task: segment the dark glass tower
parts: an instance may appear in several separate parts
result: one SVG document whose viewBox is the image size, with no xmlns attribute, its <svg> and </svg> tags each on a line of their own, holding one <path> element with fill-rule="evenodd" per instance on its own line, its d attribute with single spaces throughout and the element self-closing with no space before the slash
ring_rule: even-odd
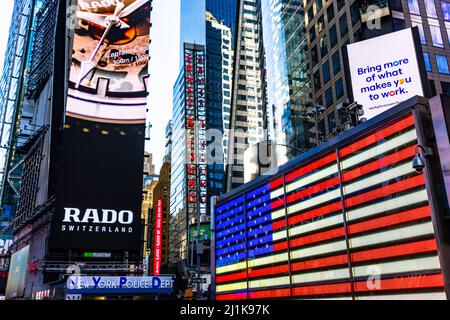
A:
<svg viewBox="0 0 450 320">
<path fill-rule="evenodd" d="M 223 147 L 223 155 L 214 155 L 225 160 L 221 163 L 218 161 L 208 166 L 208 175 L 210 195 L 218 195 L 225 192 L 225 163 L 228 143 L 227 136 L 227 132 L 230 127 L 230 117 L 232 84 L 233 52 L 236 30 L 236 18 L 238 6 L 238 0 L 206 0 L 206 50 L 207 90 L 206 95 L 207 107 L 207 129 L 212 130 L 220 131 L 224 137 L 221 143 Z"/>
</svg>

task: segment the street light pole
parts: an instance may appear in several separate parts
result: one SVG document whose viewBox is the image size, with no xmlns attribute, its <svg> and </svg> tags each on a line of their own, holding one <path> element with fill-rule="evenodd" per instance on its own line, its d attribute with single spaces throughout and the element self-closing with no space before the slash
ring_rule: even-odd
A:
<svg viewBox="0 0 450 320">
<path fill-rule="evenodd" d="M 306 112 L 306 116 L 310 118 L 314 117 L 315 130 L 315 134 L 316 144 L 319 145 L 320 139 L 318 127 L 318 117 L 319 115 L 324 113 L 326 110 L 323 106 L 319 105 L 315 105 L 314 107 L 309 107 Z"/>
<path fill-rule="evenodd" d="M 318 121 L 318 113 L 316 112 L 314 112 L 315 126 L 315 133 L 317 146 L 319 143 L 319 138 Z"/>
</svg>

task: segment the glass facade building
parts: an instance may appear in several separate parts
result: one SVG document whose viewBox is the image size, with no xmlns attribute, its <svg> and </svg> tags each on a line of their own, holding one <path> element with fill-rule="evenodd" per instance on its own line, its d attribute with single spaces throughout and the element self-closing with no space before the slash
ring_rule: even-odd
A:
<svg viewBox="0 0 450 320">
<path fill-rule="evenodd" d="M 171 169 L 170 198 L 170 218 L 169 231 L 170 235 L 169 252 L 169 260 L 173 263 L 182 260 L 187 259 L 187 213 L 186 206 L 187 196 L 186 187 L 187 181 L 185 166 L 186 153 L 185 116 L 185 101 L 184 78 L 184 66 L 178 77 L 173 90 L 173 108 L 172 131 Z"/>
<path fill-rule="evenodd" d="M 39 11 L 47 1 L 41 0 L 22 0 L 14 2 L 13 14 L 9 31 L 9 36 L 5 56 L 3 72 L 0 81 L 0 169 L 0 199 L 3 213 L 12 212 L 17 200 L 17 196 L 7 180 L 9 172 L 13 166 L 20 161 L 20 156 L 15 153 L 18 144 L 23 144 L 32 133 L 34 131 L 24 125 L 29 122 L 32 115 L 24 106 L 24 99 L 26 91 L 26 82 L 29 76 L 29 70 L 31 63 L 32 48 L 35 31 L 39 18 Z M 1 229 L 8 226 L 8 222 L 6 216 L 2 218 L 2 213 L 0 212 Z"/>
<path fill-rule="evenodd" d="M 268 105 L 271 111 L 272 124 L 271 135 L 277 144 L 286 145 L 303 150 L 310 147 L 309 129 L 310 125 L 303 113 L 311 105 L 310 92 L 310 84 L 308 76 L 308 63 L 305 21 L 305 12 L 302 0 L 262 0 L 262 8 L 264 43 L 266 53 Z M 299 153 L 293 149 L 277 146 L 278 163 L 285 163 L 291 157 Z"/>
</svg>

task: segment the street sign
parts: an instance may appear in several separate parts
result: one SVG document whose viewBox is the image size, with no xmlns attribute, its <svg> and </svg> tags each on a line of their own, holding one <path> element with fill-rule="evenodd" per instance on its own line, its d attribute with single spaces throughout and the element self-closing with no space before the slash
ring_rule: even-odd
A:
<svg viewBox="0 0 450 320">
<path fill-rule="evenodd" d="M 191 280 L 193 284 L 199 284 L 197 283 L 203 284 L 207 282 L 207 279 L 205 278 L 192 278 Z"/>
</svg>

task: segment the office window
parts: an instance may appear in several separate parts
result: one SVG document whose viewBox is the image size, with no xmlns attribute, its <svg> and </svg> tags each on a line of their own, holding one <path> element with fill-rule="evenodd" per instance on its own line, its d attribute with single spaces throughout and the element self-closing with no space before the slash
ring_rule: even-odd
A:
<svg viewBox="0 0 450 320">
<path fill-rule="evenodd" d="M 351 15 L 352 25 L 355 25 L 359 20 L 360 22 L 360 16 L 359 7 L 358 1 L 356 1 L 351 5 L 350 9 Z"/>
<path fill-rule="evenodd" d="M 435 96 L 437 93 L 435 84 L 434 80 L 429 80 L 430 88 L 431 92 L 431 96 Z"/>
<path fill-rule="evenodd" d="M 341 69 L 340 55 L 340 51 L 338 50 L 333 54 L 332 58 L 333 72 L 335 76 Z"/>
<path fill-rule="evenodd" d="M 400 0 L 392 0 L 390 1 L 391 7 L 391 9 L 397 11 L 402 12 L 403 10 L 402 1 Z"/>
<path fill-rule="evenodd" d="M 342 38 L 346 35 L 348 31 L 348 28 L 347 17 L 345 13 L 339 18 L 339 21 L 341 37 Z"/>
<path fill-rule="evenodd" d="M 321 86 L 321 82 L 320 73 L 318 69 L 314 74 L 313 78 L 315 91 L 316 91 L 320 90 Z"/>
<path fill-rule="evenodd" d="M 423 27 L 423 24 L 418 22 L 412 22 L 412 26 L 414 27 L 418 27 L 420 38 L 421 40 L 421 44 L 426 44 L 426 38 Z"/>
<path fill-rule="evenodd" d="M 318 18 L 317 23 L 317 31 L 319 34 L 324 30 L 325 26 L 325 24 L 324 15 L 322 15 Z"/>
<path fill-rule="evenodd" d="M 426 69 L 427 72 L 431 72 L 432 70 L 432 68 L 430 58 L 428 53 L 424 52 L 424 58 Z"/>
<path fill-rule="evenodd" d="M 425 3 L 426 10 L 428 17 L 437 18 L 437 14 L 435 4 L 435 0 L 424 0 L 424 5 Z"/>
<path fill-rule="evenodd" d="M 444 18 L 445 19 L 443 20 L 450 21 L 450 2 L 445 1 L 441 1 L 441 5 Z"/>
<path fill-rule="evenodd" d="M 337 80 L 335 84 L 336 98 L 337 99 L 341 98 L 344 94 L 344 90 L 342 77 L 341 79 Z"/>
<path fill-rule="evenodd" d="M 310 37 L 310 41 L 311 43 L 315 40 L 316 36 L 316 30 L 314 25 L 310 30 L 309 33 Z"/>
<path fill-rule="evenodd" d="M 313 8 L 312 5 L 308 11 L 308 17 L 310 23 L 314 18 L 314 15 Z"/>
<path fill-rule="evenodd" d="M 450 83 L 446 82 L 441 82 L 442 91 L 444 95 L 449 96 L 450 96 Z"/>
<path fill-rule="evenodd" d="M 320 96 L 318 97 L 317 97 L 316 101 L 317 105 L 321 105 L 322 107 L 323 103 L 323 100 L 321 96 Z"/>
<path fill-rule="evenodd" d="M 327 9 L 327 19 L 328 23 L 334 18 L 335 14 L 334 7 L 334 3 L 332 2 L 330 6 Z"/>
<path fill-rule="evenodd" d="M 327 54 L 328 50 L 326 38 L 325 34 L 320 40 L 319 42 L 321 54 L 322 59 Z"/>
<path fill-rule="evenodd" d="M 360 29 L 358 29 L 358 30 L 354 32 L 354 42 L 358 42 L 363 40 L 362 36 L 363 36 L 362 30 Z"/>
<path fill-rule="evenodd" d="M 405 29 L 406 25 L 405 26 L 405 21 L 403 19 L 393 18 L 393 20 L 394 30 L 397 31 Z"/>
<path fill-rule="evenodd" d="M 336 127 L 336 122 L 335 113 L 333 112 L 331 112 L 327 117 L 328 122 L 328 126 L 329 132 L 333 132 L 333 131 Z"/>
<path fill-rule="evenodd" d="M 338 40 L 337 37 L 336 25 L 333 25 L 330 29 L 329 33 L 330 41 L 330 50 L 336 45 Z"/>
<path fill-rule="evenodd" d="M 323 80 L 325 85 L 328 81 L 330 81 L 330 73 L 329 64 L 327 60 L 322 66 Z"/>
<path fill-rule="evenodd" d="M 430 24 L 430 31 L 432 38 L 433 45 L 437 47 L 444 47 L 443 40 L 440 28 L 439 26 L 433 25 Z"/>
<path fill-rule="evenodd" d="M 447 57 L 445 56 L 440 55 L 436 55 L 436 59 L 438 70 L 439 73 L 444 74 L 450 74 L 450 72 L 448 64 Z"/>
<path fill-rule="evenodd" d="M 326 102 L 327 107 L 330 107 L 333 103 L 333 98 L 332 87 L 331 87 L 325 92 L 325 96 Z"/>
<path fill-rule="evenodd" d="M 318 0 L 316 1 L 317 5 L 317 11 L 319 11 L 323 6 L 323 1 L 322 0 Z"/>
<path fill-rule="evenodd" d="M 408 0 L 408 5 L 410 13 L 420 15 L 420 10 L 418 0 Z"/>
<path fill-rule="evenodd" d="M 311 50 L 311 57 L 313 64 L 314 67 L 318 62 L 319 61 L 318 54 L 317 46 L 314 46 Z"/>
<path fill-rule="evenodd" d="M 317 127 L 319 138 L 325 133 L 325 120 L 323 119 L 319 121 L 318 122 Z"/>
</svg>

